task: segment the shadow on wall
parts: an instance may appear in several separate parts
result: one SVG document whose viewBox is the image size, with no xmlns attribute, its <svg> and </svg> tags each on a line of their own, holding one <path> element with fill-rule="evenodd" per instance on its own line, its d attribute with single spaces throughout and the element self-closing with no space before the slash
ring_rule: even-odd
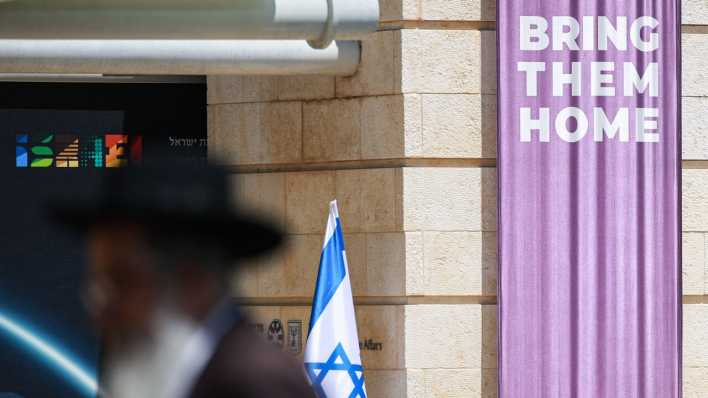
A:
<svg viewBox="0 0 708 398">
<path fill-rule="evenodd" d="M 497 309 L 496 304 L 497 277 L 497 171 L 491 162 L 488 166 L 482 169 L 482 221 L 483 237 L 482 241 L 483 257 L 483 282 L 482 287 L 483 295 L 489 298 L 489 304 L 482 307 L 482 374 L 481 397 L 486 398 L 496 398 L 498 394 L 497 355 Z M 496 35 L 496 31 L 483 31 L 481 36 L 480 57 L 481 61 L 482 121 L 481 125 L 482 135 L 482 157 L 486 159 L 496 159 L 497 145 L 497 96 Z M 496 20 L 495 0 L 483 0 L 482 16 L 483 20 Z"/>
<path fill-rule="evenodd" d="M 481 19 L 485 21 L 494 21 L 496 18 L 496 0 L 481 0 Z"/>
</svg>

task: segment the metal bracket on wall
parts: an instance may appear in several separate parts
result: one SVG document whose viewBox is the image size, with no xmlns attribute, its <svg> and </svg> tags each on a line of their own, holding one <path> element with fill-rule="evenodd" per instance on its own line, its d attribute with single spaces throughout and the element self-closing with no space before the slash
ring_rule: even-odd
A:
<svg viewBox="0 0 708 398">
<path fill-rule="evenodd" d="M 321 37 L 316 40 L 309 40 L 308 42 L 313 48 L 318 49 L 323 49 L 329 46 L 334 40 L 336 36 L 337 14 L 334 8 L 334 0 L 327 0 L 328 11 L 327 16 L 327 20 L 325 24 L 325 28 Z"/>
</svg>

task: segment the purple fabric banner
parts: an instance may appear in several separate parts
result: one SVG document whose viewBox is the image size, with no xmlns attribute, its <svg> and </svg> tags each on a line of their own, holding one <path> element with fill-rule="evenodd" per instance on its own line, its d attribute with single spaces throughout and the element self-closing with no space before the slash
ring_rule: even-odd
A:
<svg viewBox="0 0 708 398">
<path fill-rule="evenodd" d="M 681 396 L 680 146 L 679 85 L 680 14 L 677 0 L 500 0 L 498 5 L 499 103 L 499 374 L 500 398 L 672 398 Z"/>
</svg>

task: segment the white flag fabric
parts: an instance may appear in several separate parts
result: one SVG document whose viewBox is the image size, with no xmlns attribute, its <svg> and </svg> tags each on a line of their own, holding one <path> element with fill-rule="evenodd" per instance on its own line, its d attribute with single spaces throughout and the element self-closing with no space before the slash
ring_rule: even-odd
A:
<svg viewBox="0 0 708 398">
<path fill-rule="evenodd" d="M 319 398 L 367 398 L 364 380 L 351 286 L 343 236 L 336 200 L 330 203 L 330 209 L 313 303 L 308 338 L 304 357 L 307 374 L 313 387 Z"/>
</svg>

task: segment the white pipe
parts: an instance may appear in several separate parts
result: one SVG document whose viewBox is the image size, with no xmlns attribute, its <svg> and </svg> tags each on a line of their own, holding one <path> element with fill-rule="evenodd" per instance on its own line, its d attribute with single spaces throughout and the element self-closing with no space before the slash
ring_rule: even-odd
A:
<svg viewBox="0 0 708 398">
<path fill-rule="evenodd" d="M 206 80 L 205 76 L 157 75 L 115 75 L 93 74 L 59 74 L 37 73 L 0 73 L 0 82 L 16 82 L 39 83 L 117 83 L 150 84 L 205 84 Z"/>
<path fill-rule="evenodd" d="M 335 42 L 325 49 L 313 49 L 304 41 L 234 40 L 26 40 L 0 39 L 0 73 L 98 74 L 139 75 L 145 74 L 174 75 L 212 75 L 227 74 L 250 75 L 284 75 L 305 74 L 350 75 L 355 74 L 360 58 L 360 47 L 358 42 L 346 41 Z"/>
<path fill-rule="evenodd" d="M 0 38 L 9 39 L 269 39 L 293 39 L 328 42 L 327 39 L 356 40 L 377 29 L 379 16 L 378 0 L 0 0 Z"/>
</svg>

